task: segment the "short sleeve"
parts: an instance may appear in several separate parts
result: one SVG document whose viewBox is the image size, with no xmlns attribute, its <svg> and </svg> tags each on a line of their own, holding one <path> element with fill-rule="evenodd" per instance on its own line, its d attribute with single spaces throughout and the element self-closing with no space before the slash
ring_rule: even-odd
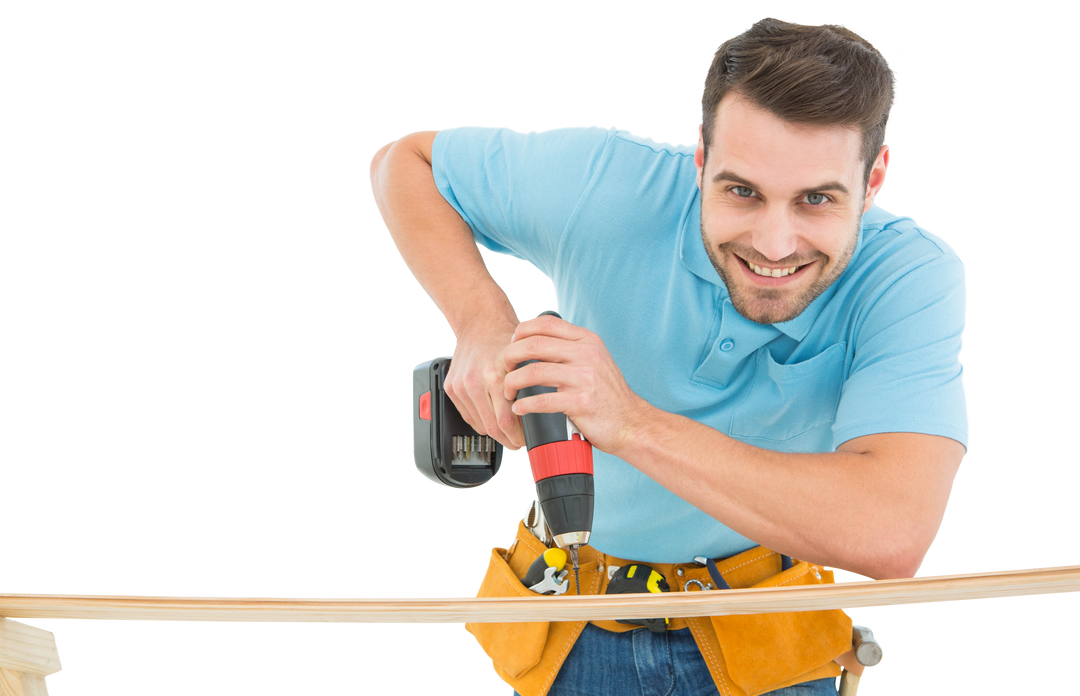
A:
<svg viewBox="0 0 1080 696">
<path fill-rule="evenodd" d="M 511 254 L 529 261 L 551 277 L 560 239 L 596 171 L 596 165 L 614 132 L 601 129 L 567 129 L 525 134 L 503 129 L 462 128 L 438 132 L 434 142 L 432 158 L 433 175 L 439 191 L 469 225 L 477 242 L 494 251 Z"/>
<path fill-rule="evenodd" d="M 964 319 L 965 300 L 963 266 L 953 254 L 942 254 L 908 272 L 891 284 L 866 312 L 856 330 L 854 355 L 848 378 L 844 383 L 833 429 L 835 447 L 855 437 L 885 432 L 914 432 L 949 437 L 967 446 L 968 430 L 959 356 Z"/>
</svg>

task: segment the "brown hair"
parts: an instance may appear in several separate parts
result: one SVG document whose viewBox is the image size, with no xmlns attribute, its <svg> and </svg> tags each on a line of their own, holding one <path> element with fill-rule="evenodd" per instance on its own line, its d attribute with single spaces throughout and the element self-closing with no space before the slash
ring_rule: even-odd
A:
<svg viewBox="0 0 1080 696">
<path fill-rule="evenodd" d="M 870 43 L 840 25 L 804 26 L 769 18 L 758 22 L 746 32 L 722 44 L 716 53 L 707 77 L 702 102 L 703 111 L 702 136 L 707 155 L 718 106 L 724 96 L 733 91 L 780 118 L 793 123 L 816 125 L 841 125 L 857 127 L 863 135 L 861 154 L 865 162 L 864 178 L 868 179 L 872 165 L 884 141 L 885 129 L 893 98 L 893 75 L 882 55 Z"/>
</svg>

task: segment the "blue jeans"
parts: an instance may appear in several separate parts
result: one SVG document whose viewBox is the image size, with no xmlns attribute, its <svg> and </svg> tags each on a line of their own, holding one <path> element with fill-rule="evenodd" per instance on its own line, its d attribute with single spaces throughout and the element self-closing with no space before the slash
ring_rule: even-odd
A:
<svg viewBox="0 0 1080 696">
<path fill-rule="evenodd" d="M 566 659 L 549 692 L 552 696 L 719 696 L 714 681 L 689 629 L 656 634 L 644 629 L 621 633 L 608 632 L 588 623 Z M 829 678 L 804 683 L 770 692 L 769 696 L 837 696 L 835 679 Z"/>
</svg>

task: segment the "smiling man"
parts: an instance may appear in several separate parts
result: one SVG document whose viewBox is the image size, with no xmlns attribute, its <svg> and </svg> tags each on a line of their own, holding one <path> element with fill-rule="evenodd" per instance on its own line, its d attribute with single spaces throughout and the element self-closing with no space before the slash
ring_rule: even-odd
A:
<svg viewBox="0 0 1080 696">
<path fill-rule="evenodd" d="M 945 244 L 911 222 L 874 206 L 890 161 L 883 135 L 892 101 L 892 73 L 868 42 L 840 27 L 805 27 L 765 19 L 720 47 L 707 78 L 697 147 L 670 147 L 620 131 L 575 129 L 525 135 L 496 129 L 465 129 L 410 135 L 380 150 L 372 164 L 372 180 L 381 211 L 405 260 L 453 326 L 458 342 L 446 388 L 468 422 L 511 448 L 523 444 L 517 414 L 563 411 L 594 446 L 596 503 L 591 546 L 583 552 L 582 592 L 604 592 L 609 567 L 645 562 L 668 578 L 672 591 L 829 582 L 828 565 L 878 578 L 913 576 L 938 530 L 967 438 L 959 356 L 964 304 L 962 264 Z M 664 632 L 608 621 L 477 632 L 499 674 L 522 694 L 620 693 L 835 694 L 835 662 L 850 642 L 850 622 L 840 611 L 672 620 Z M 554 280 L 564 321 L 550 316 L 522 322 L 485 269 L 475 243 L 529 260 Z M 536 543 L 519 529 L 520 542 L 494 560 L 481 594 L 523 594 L 511 581 L 498 588 L 490 581 L 531 563 Z M 555 386 L 558 392 L 514 401 L 518 390 L 531 385 Z"/>
</svg>

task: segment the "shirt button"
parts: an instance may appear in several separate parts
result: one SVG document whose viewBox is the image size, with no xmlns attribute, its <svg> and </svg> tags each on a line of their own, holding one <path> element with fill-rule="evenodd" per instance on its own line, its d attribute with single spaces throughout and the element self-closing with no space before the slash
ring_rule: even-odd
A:
<svg viewBox="0 0 1080 696">
<path fill-rule="evenodd" d="M 725 352 L 730 351 L 734 348 L 734 342 L 729 339 L 725 339 L 720 345 L 720 349 Z"/>
</svg>

